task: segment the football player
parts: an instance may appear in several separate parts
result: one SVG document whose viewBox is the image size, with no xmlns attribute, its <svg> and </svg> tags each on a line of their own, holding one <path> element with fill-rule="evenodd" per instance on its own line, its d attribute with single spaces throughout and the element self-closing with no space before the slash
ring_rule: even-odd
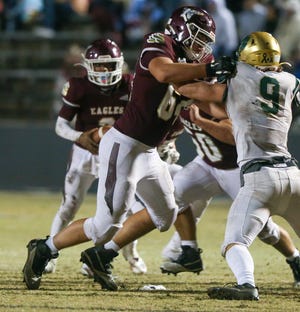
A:
<svg viewBox="0 0 300 312">
<path fill-rule="evenodd" d="M 186 207 L 190 205 L 192 209 L 195 223 L 198 223 L 202 215 L 211 201 L 213 197 L 225 193 L 233 200 L 237 195 L 240 188 L 240 171 L 237 164 L 237 154 L 233 135 L 231 122 L 228 118 L 220 120 L 202 111 L 195 105 L 191 105 L 189 110 L 183 110 L 180 115 L 181 120 L 192 139 L 197 151 L 197 156 L 174 176 L 173 180 L 175 188 L 175 196 L 179 207 Z M 290 236 L 287 231 L 273 222 L 270 217 L 265 227 L 258 235 L 262 241 L 273 246 L 283 254 L 286 258 L 291 267 L 294 278 L 294 286 L 300 286 L 300 258 L 299 251 L 294 245 Z M 161 267 L 162 273 L 171 273 L 176 274 L 182 272 L 193 271 L 191 263 L 189 268 L 181 264 L 184 262 L 180 236 L 176 231 L 163 250 L 162 255 L 165 260 Z M 193 229 L 192 225 L 185 230 Z"/>
<path fill-rule="evenodd" d="M 255 284 L 253 259 L 248 248 L 263 229 L 271 215 L 278 215 L 286 219 L 299 237 L 300 235 L 300 213 L 299 209 L 300 195 L 300 171 L 295 160 L 288 150 L 287 144 L 288 134 L 292 119 L 292 106 L 300 103 L 300 82 L 295 76 L 283 70 L 283 65 L 280 61 L 281 54 L 280 47 L 277 41 L 271 34 L 264 32 L 254 32 L 243 39 L 237 53 L 238 59 L 236 76 L 229 80 L 227 84 L 208 84 L 204 82 L 189 84 L 179 87 L 178 91 L 182 94 L 200 101 L 210 101 L 201 108 L 220 119 L 228 118 L 232 119 L 233 131 L 237 149 L 237 160 L 241 173 L 241 187 L 230 208 L 225 231 L 225 237 L 222 246 L 222 254 L 225 258 L 237 281 L 236 285 L 224 287 L 213 287 L 208 290 L 208 294 L 211 298 L 241 300 L 259 300 L 258 290 Z M 287 260 L 296 275 L 300 276 L 299 267 L 300 257 L 293 256 Z M 213 103 L 217 103 L 216 111 L 212 111 L 215 107 Z M 226 109 L 220 110 L 222 103 Z"/>
<path fill-rule="evenodd" d="M 211 54 L 211 45 L 215 39 L 215 23 L 207 12 L 197 7 L 185 6 L 174 11 L 164 33 L 157 32 L 145 35 L 143 47 L 136 65 L 135 74 L 129 102 L 122 115 L 102 138 L 99 145 L 99 175 L 97 197 L 97 210 L 94 217 L 81 219 L 72 223 L 53 237 L 32 240 L 27 244 L 28 256 L 23 269 L 24 280 L 28 289 L 38 289 L 44 269 L 50 259 L 58 256 L 58 250 L 91 240 L 97 245 L 81 252 L 81 261 L 89 266 L 94 275 L 94 280 L 101 284 L 102 288 L 110 290 L 117 290 L 118 286 L 111 273 L 111 263 L 122 247 L 156 228 L 160 231 L 167 231 L 177 218 L 178 207 L 175 201 L 173 183 L 166 163 L 160 159 L 157 148 L 165 139 L 183 107 L 189 105 L 190 101 L 184 101 L 174 90 L 172 83 L 182 83 L 203 77 L 230 76 L 235 68 L 233 62 L 227 58 L 214 62 L 203 64 Z M 136 192 L 146 205 L 146 208 L 126 218 L 127 212 L 133 201 Z M 179 216 L 192 218 L 192 212 L 188 209 Z M 199 250 L 194 250 L 194 256 L 200 259 Z"/>
<path fill-rule="evenodd" d="M 128 101 L 132 79 L 132 74 L 122 74 L 124 60 L 123 55 L 118 45 L 110 39 L 98 39 L 90 44 L 82 55 L 83 65 L 87 74 L 84 78 L 71 78 L 65 84 L 62 91 L 62 105 L 57 119 L 55 128 L 57 135 L 73 142 L 64 183 L 63 196 L 61 204 L 53 220 L 50 233 L 52 237 L 64 228 L 73 220 L 93 182 L 98 178 L 98 143 L 93 140 L 92 135 L 109 128 L 121 116 Z M 129 263 L 132 271 L 136 273 L 145 273 L 147 269 L 143 260 L 139 255 L 136 249 L 137 241 L 125 247 L 122 251 L 125 258 Z M 45 269 L 45 273 L 53 273 L 56 268 L 57 259 L 51 259 Z M 83 274 L 87 275 L 89 271 L 84 264 L 81 270 Z"/>
</svg>

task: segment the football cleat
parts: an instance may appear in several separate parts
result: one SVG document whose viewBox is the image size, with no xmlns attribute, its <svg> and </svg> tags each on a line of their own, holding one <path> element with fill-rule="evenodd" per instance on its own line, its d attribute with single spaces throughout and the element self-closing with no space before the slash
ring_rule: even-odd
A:
<svg viewBox="0 0 300 312">
<path fill-rule="evenodd" d="M 81 267 L 81 271 L 80 269 L 81 274 L 89 278 L 94 278 L 94 275 L 91 269 L 84 263 L 83 263 Z"/>
<path fill-rule="evenodd" d="M 138 257 L 139 258 L 132 258 L 127 260 L 130 265 L 130 268 L 133 273 L 138 274 L 145 274 L 147 271 L 147 267 L 145 263 L 142 258 Z"/>
<path fill-rule="evenodd" d="M 51 250 L 45 243 L 47 239 L 32 239 L 27 245 L 28 253 L 26 262 L 22 271 L 23 273 L 24 281 L 28 289 L 35 290 L 39 288 L 41 282 L 41 278 L 46 266 L 51 258 L 58 258 L 58 253 L 54 255 L 51 254 Z"/>
<path fill-rule="evenodd" d="M 215 287 L 209 288 L 207 292 L 209 297 L 212 299 L 227 300 L 259 300 L 258 288 L 248 283 L 244 283 L 246 284 L 220 287 Z"/>
<path fill-rule="evenodd" d="M 47 274 L 55 273 L 56 269 L 57 259 L 51 259 L 46 266 L 44 272 L 42 273 Z"/>
<path fill-rule="evenodd" d="M 189 246 L 182 246 L 182 252 L 179 257 L 175 260 L 171 261 L 166 261 L 162 264 L 160 268 L 162 273 L 172 274 L 176 275 L 181 272 L 191 272 L 199 274 L 203 269 L 202 259 L 201 258 L 200 253 L 202 253 L 202 249 L 197 249 L 197 250 Z"/>
<path fill-rule="evenodd" d="M 147 271 L 147 267 L 145 263 L 141 257 L 139 255 L 136 249 L 134 242 L 131 243 L 127 245 L 122 248 L 122 252 L 123 256 L 128 263 L 129 263 L 131 271 L 136 274 L 145 274 Z"/>
<path fill-rule="evenodd" d="M 294 278 L 294 287 L 298 288 L 299 286 L 300 288 L 300 256 L 297 257 L 291 261 L 287 260 L 286 261 L 289 265 L 292 270 Z"/>
<path fill-rule="evenodd" d="M 111 263 L 115 257 L 119 254 L 111 249 L 105 249 L 104 246 L 96 246 L 85 250 L 81 254 L 80 261 L 87 265 L 93 273 L 94 281 L 99 283 L 103 287 L 101 288 L 113 291 L 117 290 L 118 286 L 115 282 L 113 277 L 111 273 L 111 269 L 112 267 Z"/>
</svg>

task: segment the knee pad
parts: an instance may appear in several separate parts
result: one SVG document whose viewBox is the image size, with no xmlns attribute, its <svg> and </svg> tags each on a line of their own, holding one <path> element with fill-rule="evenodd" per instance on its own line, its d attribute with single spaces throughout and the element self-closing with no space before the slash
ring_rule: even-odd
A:
<svg viewBox="0 0 300 312">
<path fill-rule="evenodd" d="M 178 214 L 179 214 L 185 211 L 191 204 L 191 203 L 187 201 L 183 198 L 184 197 L 176 193 L 175 194 L 175 199 L 178 206 Z"/>
<path fill-rule="evenodd" d="M 211 200 L 211 198 L 207 200 L 203 199 L 195 201 L 194 203 L 190 205 L 192 210 L 193 214 L 196 224 L 199 222 L 202 215 L 205 210 L 208 206 Z"/>
<path fill-rule="evenodd" d="M 280 233 L 279 226 L 270 219 L 269 219 L 267 223 L 263 229 L 258 235 L 259 239 L 265 243 L 270 245 L 274 245 L 279 242 L 280 237 Z"/>
<path fill-rule="evenodd" d="M 174 209 L 169 209 L 166 211 L 168 212 L 161 216 L 154 215 L 150 213 L 152 212 L 148 210 L 149 213 L 152 220 L 156 227 L 160 232 L 164 232 L 168 230 L 174 223 L 177 217 L 178 212 L 178 208 L 176 207 L 172 208 Z"/>
<path fill-rule="evenodd" d="M 104 229 L 103 227 L 99 227 L 95 222 L 94 218 L 89 218 L 84 222 L 83 226 L 84 232 L 86 236 L 94 242 L 94 244 L 103 244 L 107 242 L 112 239 L 112 238 L 118 230 L 122 227 L 122 223 L 107 225 Z"/>
<path fill-rule="evenodd" d="M 69 222 L 70 221 L 74 219 L 76 213 L 79 209 L 81 203 L 76 196 L 70 195 L 66 195 L 58 211 L 59 216 L 60 214 L 61 219 Z"/>
</svg>

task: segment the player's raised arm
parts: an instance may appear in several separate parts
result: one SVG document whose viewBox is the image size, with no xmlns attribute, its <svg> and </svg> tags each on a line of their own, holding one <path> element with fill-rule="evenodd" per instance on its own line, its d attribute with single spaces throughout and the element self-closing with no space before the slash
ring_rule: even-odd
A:
<svg viewBox="0 0 300 312">
<path fill-rule="evenodd" d="M 185 96 L 189 98 L 204 102 L 210 102 L 222 103 L 225 97 L 226 85 L 217 83 L 213 84 L 203 81 L 198 81 L 200 82 L 189 83 L 181 86 L 177 88 L 177 90 L 180 94 Z"/>
<path fill-rule="evenodd" d="M 165 83 L 179 83 L 183 81 L 192 81 L 196 79 L 202 79 L 208 77 L 216 77 L 219 81 L 223 81 L 232 76 L 235 75 L 235 62 L 231 58 L 223 57 L 218 60 L 207 63 L 174 63 L 170 58 L 166 57 L 156 57 L 150 61 L 149 65 L 149 69 L 152 75 L 159 81 Z"/>
</svg>

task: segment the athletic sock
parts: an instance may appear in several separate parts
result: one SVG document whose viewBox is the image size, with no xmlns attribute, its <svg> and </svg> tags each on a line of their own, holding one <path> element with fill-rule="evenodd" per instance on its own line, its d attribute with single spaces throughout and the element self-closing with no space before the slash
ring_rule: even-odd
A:
<svg viewBox="0 0 300 312">
<path fill-rule="evenodd" d="M 236 278 L 238 285 L 241 285 L 245 283 L 248 283 L 255 286 L 254 275 L 254 265 L 252 257 L 247 247 L 242 245 L 234 245 L 227 251 L 225 257 L 227 262 L 229 266 Z"/>
<path fill-rule="evenodd" d="M 111 249 L 115 251 L 115 252 L 119 252 L 120 248 L 112 239 L 111 241 L 110 241 L 104 245 L 104 248 L 107 249 Z"/>
<path fill-rule="evenodd" d="M 285 258 L 289 261 L 293 261 L 295 258 L 300 256 L 299 250 L 297 249 L 296 248 L 292 256 L 288 257 Z"/>
<path fill-rule="evenodd" d="M 51 252 L 52 255 L 56 255 L 58 252 L 58 250 L 54 244 L 53 239 L 53 237 L 51 236 L 46 240 L 45 244 L 50 248 Z"/>
<path fill-rule="evenodd" d="M 197 241 L 193 240 L 182 240 L 181 242 L 181 246 L 189 246 L 194 249 L 197 250 L 198 248 L 198 246 Z"/>
</svg>

